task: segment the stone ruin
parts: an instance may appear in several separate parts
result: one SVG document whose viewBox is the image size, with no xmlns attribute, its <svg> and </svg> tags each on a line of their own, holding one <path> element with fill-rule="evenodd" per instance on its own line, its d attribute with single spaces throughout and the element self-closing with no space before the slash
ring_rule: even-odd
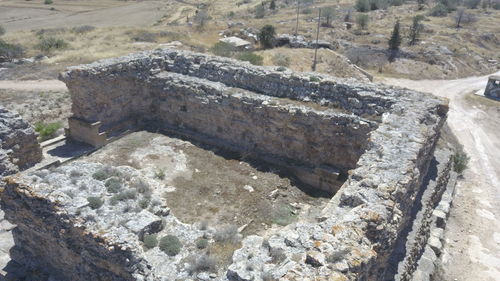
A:
<svg viewBox="0 0 500 281">
<path fill-rule="evenodd" d="M 398 280 L 421 280 L 421 261 L 430 238 L 431 214 L 450 184 L 450 154 L 444 150 L 434 153 L 448 109 L 446 101 L 428 94 L 347 79 L 338 79 L 315 73 L 297 73 L 279 68 L 259 67 L 230 59 L 177 50 L 159 49 L 71 68 L 60 76 L 69 88 L 73 104 L 68 133 L 68 137 L 100 148 L 132 131 L 145 130 L 174 135 L 210 146 L 230 150 L 272 165 L 310 188 L 324 191 L 333 196 L 321 213 L 311 221 L 298 221 L 265 235 L 251 235 L 244 237 L 228 265 L 222 268 L 202 268 L 194 273 L 187 259 L 190 254 L 197 251 L 196 241 L 202 237 L 210 241 L 216 239 L 213 229 L 180 222 L 171 212 L 162 194 L 165 187 L 154 182 L 147 184 L 138 171 L 130 166 L 111 167 L 96 163 L 74 161 L 51 170 L 40 170 L 7 178 L 0 202 L 7 219 L 18 226 L 13 231 L 16 245 L 11 252 L 12 258 L 20 263 L 45 270 L 57 280 Z M 151 206 L 126 213 L 113 191 L 101 180 L 121 174 L 124 188 L 134 190 L 136 199 L 153 198 Z M 144 247 L 145 236 L 156 233 L 177 235 L 183 245 L 178 255 L 169 255 L 155 248 L 148 250 Z"/>
</svg>

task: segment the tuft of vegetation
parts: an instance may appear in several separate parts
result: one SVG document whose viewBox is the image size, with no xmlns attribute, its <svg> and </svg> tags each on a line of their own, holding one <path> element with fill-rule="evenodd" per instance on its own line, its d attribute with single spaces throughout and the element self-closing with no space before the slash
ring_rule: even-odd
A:
<svg viewBox="0 0 500 281">
<path fill-rule="evenodd" d="M 44 52 L 48 53 L 53 51 L 54 50 L 58 50 L 67 48 L 69 44 L 65 41 L 63 39 L 54 37 L 42 37 L 39 43 L 35 47 L 43 52 Z"/>
<path fill-rule="evenodd" d="M 357 0 L 355 6 L 356 11 L 361 12 L 367 12 L 371 10 L 371 6 L 369 0 Z"/>
<path fill-rule="evenodd" d="M 205 254 L 198 257 L 193 257 L 190 263 L 189 268 L 188 270 L 191 275 L 195 273 L 202 272 L 216 272 L 216 260 L 212 257 L 206 254 Z"/>
<path fill-rule="evenodd" d="M 214 54 L 214 55 L 226 57 L 231 57 L 235 51 L 234 47 L 230 44 L 225 42 L 217 42 L 217 43 L 213 45 L 210 49 L 210 52 Z"/>
<path fill-rule="evenodd" d="M 157 246 L 158 244 L 157 235 L 155 234 L 145 234 L 143 239 L 144 245 L 147 249 L 151 249 Z"/>
<path fill-rule="evenodd" d="M 227 225 L 216 230 L 214 234 L 214 240 L 217 242 L 234 242 L 238 240 L 238 230 L 236 226 L 234 225 Z"/>
<path fill-rule="evenodd" d="M 96 210 L 94 209 L 99 209 L 104 203 L 104 202 L 101 198 L 97 197 L 88 197 L 87 199 L 90 208 Z"/>
<path fill-rule="evenodd" d="M 196 247 L 199 249 L 203 249 L 207 248 L 209 243 L 207 239 L 202 238 L 196 241 Z"/>
<path fill-rule="evenodd" d="M 240 53 L 235 57 L 239 60 L 243 61 L 247 61 L 254 65 L 262 65 L 263 63 L 263 57 L 252 52 L 243 52 L 241 53 Z"/>
<path fill-rule="evenodd" d="M 144 198 L 140 200 L 138 204 L 139 208 L 144 209 L 145 209 L 149 206 L 150 202 L 151 201 L 147 198 Z"/>
<path fill-rule="evenodd" d="M 135 190 L 126 190 L 128 191 L 124 191 L 115 195 L 110 198 L 110 203 L 111 205 L 115 205 L 119 202 L 117 201 L 124 201 L 129 200 L 136 199 L 137 195 Z"/>
<path fill-rule="evenodd" d="M 131 182 L 131 187 L 136 189 L 136 191 L 147 196 L 149 196 L 151 192 L 151 190 L 148 182 L 147 182 L 141 178 L 134 178 Z"/>
<path fill-rule="evenodd" d="M 73 28 L 72 31 L 77 34 L 82 34 L 90 32 L 96 29 L 94 28 L 96 27 L 88 25 L 84 25 L 82 26 L 78 26 Z"/>
<path fill-rule="evenodd" d="M 162 237 L 159 243 L 159 248 L 169 256 L 174 256 L 181 252 L 180 251 L 182 247 L 182 243 L 180 241 L 176 236 L 172 235 L 167 235 L 163 237 Z"/>
<path fill-rule="evenodd" d="M 117 193 L 121 190 L 122 186 L 121 180 L 119 178 L 115 177 L 110 177 L 105 183 L 105 187 L 106 187 L 108 192 L 113 193 Z"/>
<path fill-rule="evenodd" d="M 290 57 L 287 56 L 279 53 L 277 54 L 276 54 L 272 57 L 272 61 L 274 65 L 284 67 L 289 67 L 290 65 Z"/>
<path fill-rule="evenodd" d="M 44 4 L 46 5 L 50 5 L 53 4 L 53 0 L 44 0 Z"/>
<path fill-rule="evenodd" d="M 121 177 L 121 173 L 117 170 L 109 166 L 103 166 L 92 175 L 93 178 L 100 181 L 103 181 L 113 176 L 119 178 Z"/>
<path fill-rule="evenodd" d="M 369 16 L 366 14 L 359 14 L 356 18 L 356 23 L 360 29 L 364 30 L 367 29 L 369 22 Z"/>
<path fill-rule="evenodd" d="M 155 178 L 156 178 L 160 180 L 164 180 L 166 175 L 165 176 L 165 172 L 162 170 L 159 170 L 155 171 Z"/>
<path fill-rule="evenodd" d="M 309 79 L 310 82 L 320 82 L 321 80 L 321 78 L 317 76 L 310 76 Z"/>
<path fill-rule="evenodd" d="M 39 137 L 40 141 L 44 141 L 49 139 L 54 138 L 56 133 L 62 126 L 61 124 L 57 122 L 53 123 L 47 123 L 39 122 L 35 124 L 35 130 L 39 135 Z"/>
<path fill-rule="evenodd" d="M 460 150 L 458 150 L 452 155 L 453 169 L 454 171 L 460 175 L 467 169 L 468 164 L 470 160 L 470 157 L 464 151 Z"/>
<path fill-rule="evenodd" d="M 266 25 L 261 28 L 259 33 L 258 35 L 259 41 L 262 47 L 268 49 L 266 48 L 271 48 L 274 46 L 275 36 L 276 35 L 275 28 L 271 25 Z"/>
<path fill-rule="evenodd" d="M 24 50 L 20 45 L 16 44 L 12 44 L 8 43 L 1 39 L 0 40 L 0 57 L 4 57 L 8 59 L 18 58 L 23 56 L 24 52 Z"/>
</svg>

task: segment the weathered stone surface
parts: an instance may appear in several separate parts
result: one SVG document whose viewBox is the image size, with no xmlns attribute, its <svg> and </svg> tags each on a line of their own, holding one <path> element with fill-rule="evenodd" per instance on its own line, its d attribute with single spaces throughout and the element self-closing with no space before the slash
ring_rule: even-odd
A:
<svg viewBox="0 0 500 281">
<path fill-rule="evenodd" d="M 363 149 L 347 180 L 333 198 L 317 222 L 301 221 L 290 225 L 266 238 L 267 246 L 263 237 L 249 236 L 243 240 L 241 249 L 236 251 L 228 272 L 217 272 L 219 280 L 262 280 L 264 273 L 283 280 L 308 280 L 313 276 L 318 280 L 379 280 L 394 247 L 399 234 L 409 224 L 416 197 L 422 187 L 447 110 L 445 102 L 432 96 L 407 90 L 313 74 L 280 72 L 227 59 L 192 53 L 165 49 L 147 52 L 73 68 L 62 76 L 72 95 L 74 117 L 90 122 L 101 121 L 105 131 L 131 118 L 158 117 L 160 122 L 173 122 L 172 117 L 179 117 L 174 129 L 180 131 L 212 118 L 216 122 L 226 122 L 219 109 L 240 107 L 229 114 L 240 113 L 244 120 L 265 126 L 261 118 L 252 116 L 249 111 L 273 121 L 280 120 L 267 101 L 290 99 L 277 109 L 285 109 L 283 116 L 293 115 L 293 127 L 301 122 L 310 127 L 329 119 L 338 128 L 354 126 L 353 121 L 374 122 Z M 125 215 L 105 204 L 105 216 L 95 216 L 95 223 L 86 219 L 86 213 L 76 213 L 77 208 L 89 213 L 96 211 L 63 193 L 72 183 L 52 172 L 54 179 L 47 184 L 18 179 L 11 182 L 2 196 L 8 219 L 19 224 L 19 238 L 46 268 L 55 268 L 73 280 L 111 280 L 117 276 L 126 280 L 158 280 L 187 279 L 189 275 L 181 262 L 189 248 L 202 233 L 188 225 L 178 224 L 171 215 L 166 216 L 165 231 L 174 229 L 187 249 L 175 258 L 160 256 L 156 249 L 144 253 L 137 235 L 128 228 L 109 224 L 120 219 Z M 298 152 L 298 148 L 311 151 L 306 141 L 295 148 L 287 146 L 282 153 L 292 153 L 291 158 L 312 163 Z M 216 124 L 207 128 L 195 127 L 220 139 L 231 132 L 217 133 Z M 190 112 L 186 103 L 190 99 L 196 101 L 195 117 L 182 117 L 183 112 Z M 94 184 L 93 194 L 107 196 L 102 185 Z M 249 138 L 264 131 L 248 131 Z M 68 247 L 74 239 L 79 247 Z M 34 246 L 34 240 L 48 242 Z M 334 145 L 323 149 L 343 149 Z M 342 140 L 345 130 L 335 137 Z M 258 145 L 271 145 L 267 139 Z M 37 233 L 42 233 L 43 239 L 35 239 Z M 320 151 L 325 154 L 345 152 Z M 318 105 L 329 109 L 317 110 Z M 322 134 L 311 134 L 320 139 Z M 204 109 L 211 113 L 203 116 Z M 348 116 L 338 110 L 353 114 Z M 63 169 L 67 178 L 69 171 Z M 54 253 L 61 257 L 52 258 Z"/>
<path fill-rule="evenodd" d="M 15 112 L 11 112 L 0 106 L 0 178 L 5 176 L 27 168 L 39 162 L 42 158 L 42 152 L 37 140 L 37 135 L 31 126 L 26 122 Z"/>
</svg>

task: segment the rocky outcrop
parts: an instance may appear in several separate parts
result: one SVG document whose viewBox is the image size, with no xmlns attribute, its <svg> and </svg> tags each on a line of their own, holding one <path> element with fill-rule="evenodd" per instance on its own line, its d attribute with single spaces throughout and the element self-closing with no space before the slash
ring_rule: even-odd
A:
<svg viewBox="0 0 500 281">
<path fill-rule="evenodd" d="M 128 120 L 154 121 L 154 128 L 168 127 L 177 132 L 193 131 L 188 136 L 204 135 L 217 140 L 220 146 L 228 144 L 250 149 L 260 156 L 266 154 L 315 165 L 335 159 L 333 164 L 349 168 L 348 177 L 316 222 L 299 221 L 268 237 L 250 236 L 242 240 L 242 248 L 236 251 L 228 270 L 208 277 L 219 280 L 261 280 L 270 278 L 288 280 L 377 280 L 384 276 L 386 266 L 397 244 L 398 236 L 411 224 L 414 207 L 423 189 L 440 130 L 446 118 L 447 108 L 446 102 L 430 95 L 403 89 L 345 79 L 338 79 L 314 73 L 296 73 L 255 66 L 228 59 L 187 52 L 162 49 L 72 68 L 60 77 L 67 83 L 72 96 L 74 117 L 102 133 Z M 44 216 L 45 225 L 24 223 L 23 231 L 16 234 L 28 245 L 38 231 L 47 236 L 38 241 L 53 241 L 32 247 L 31 254 L 44 262 L 46 267 L 58 268 L 65 261 L 52 258 L 52 251 L 61 251 L 61 255 L 77 257 L 83 252 L 85 258 L 68 258 L 64 276 L 103 279 L 92 274 L 108 266 L 110 272 L 139 280 L 156 280 L 188 277 L 181 259 L 150 260 L 141 249 L 137 231 L 125 221 L 127 243 L 119 246 L 125 252 L 115 252 L 116 240 L 104 239 L 118 233 L 98 220 L 94 222 L 74 210 L 74 202 L 61 193 L 72 184 L 70 180 L 43 183 L 23 177 L 11 180 L 4 193 L 3 207 L 9 220 L 18 224 Z M 104 204 L 101 218 L 128 216 Z M 82 239 L 78 247 L 68 247 L 74 238 L 73 233 L 87 233 L 96 239 Z M 194 241 L 183 240 L 190 248 L 199 234 L 187 226 L 182 226 Z M 44 206 L 15 203 L 37 199 Z M 176 224 L 167 213 L 165 228 Z M 99 189 L 97 193 L 107 200 L 110 195 Z M 241 131 L 243 127 L 252 128 L 246 132 Z M 354 147 L 345 146 L 349 141 Z M 101 275 L 106 279 L 113 275 Z"/>
<path fill-rule="evenodd" d="M 23 170 L 39 162 L 42 158 L 42 152 L 40 146 L 37 141 L 37 135 L 32 127 L 26 122 L 15 112 L 11 112 L 0 106 L 0 178 L 7 175 L 12 174 L 20 170 Z"/>
</svg>

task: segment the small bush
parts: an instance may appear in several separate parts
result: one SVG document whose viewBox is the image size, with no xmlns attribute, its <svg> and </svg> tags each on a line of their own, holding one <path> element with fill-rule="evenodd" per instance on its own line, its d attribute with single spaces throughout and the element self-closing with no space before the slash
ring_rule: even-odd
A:
<svg viewBox="0 0 500 281">
<path fill-rule="evenodd" d="M 316 76 L 310 76 L 309 79 L 310 82 L 320 82 L 321 80 L 321 78 Z"/>
<path fill-rule="evenodd" d="M 274 65 L 284 67 L 289 67 L 290 65 L 290 57 L 278 53 L 272 57 L 272 61 Z"/>
<path fill-rule="evenodd" d="M 43 141 L 53 138 L 58 129 L 59 129 L 63 126 L 59 123 L 47 123 L 39 122 L 35 124 L 35 130 L 39 135 L 40 140 Z"/>
<path fill-rule="evenodd" d="M 172 235 L 167 235 L 163 237 L 162 237 L 159 243 L 159 245 L 160 249 L 168 255 L 173 256 L 177 255 L 180 251 L 182 247 L 182 245 L 180 241 L 176 236 Z"/>
<path fill-rule="evenodd" d="M 104 202 L 101 198 L 97 197 L 88 197 L 87 200 L 91 209 L 99 209 L 104 203 Z"/>
<path fill-rule="evenodd" d="M 275 34 L 276 36 L 275 28 L 271 25 L 266 25 L 261 28 L 261 29 L 258 35 L 259 41 L 262 47 L 265 48 L 271 48 L 274 46 Z"/>
<path fill-rule="evenodd" d="M 467 168 L 468 163 L 470 159 L 470 157 L 463 151 L 456 151 L 452 156 L 453 166 L 453 170 L 459 174 L 461 175 Z"/>
<path fill-rule="evenodd" d="M 259 5 L 255 8 L 254 12 L 255 16 L 255 18 L 260 19 L 264 18 L 265 16 L 265 7 L 263 5 Z"/>
<path fill-rule="evenodd" d="M 122 184 L 120 179 L 115 177 L 110 177 L 105 183 L 106 188 L 107 186 L 107 191 L 111 193 L 115 193 L 119 192 L 122 187 Z"/>
<path fill-rule="evenodd" d="M 237 227 L 233 225 L 229 225 L 216 230 L 215 234 L 214 232 L 214 240 L 217 242 L 233 242 L 237 241 L 238 231 Z"/>
<path fill-rule="evenodd" d="M 430 11 L 429 14 L 430 16 L 439 17 L 443 17 L 447 15 L 448 14 L 448 10 L 446 6 L 441 3 L 439 3 L 433 7 Z"/>
<path fill-rule="evenodd" d="M 159 179 L 160 180 L 164 180 L 166 175 L 165 176 L 165 172 L 162 170 L 157 170 L 155 173 L 155 178 Z"/>
<path fill-rule="evenodd" d="M 53 4 L 53 0 L 44 0 L 44 4 L 48 5 Z"/>
<path fill-rule="evenodd" d="M 20 45 L 16 44 L 12 44 L 8 43 L 1 39 L 0 40 L 0 57 L 5 57 L 9 59 L 18 58 L 23 56 L 24 50 Z"/>
<path fill-rule="evenodd" d="M 148 198 L 144 198 L 140 200 L 138 204 L 141 209 L 146 209 L 149 205 L 150 204 L 150 200 Z"/>
<path fill-rule="evenodd" d="M 93 26 L 88 25 L 84 25 L 82 26 L 74 27 L 72 30 L 74 33 L 81 34 L 87 33 L 94 30 L 96 28 Z"/>
<path fill-rule="evenodd" d="M 156 247 L 158 244 L 157 235 L 155 234 L 145 234 L 143 239 L 144 245 L 147 249 L 150 249 Z"/>
<path fill-rule="evenodd" d="M 197 240 L 196 243 L 196 247 L 199 249 L 203 249 L 207 248 L 209 243 L 207 239 L 202 239 L 204 238 Z"/>
<path fill-rule="evenodd" d="M 111 205 L 117 205 L 115 204 L 119 201 L 124 201 L 134 199 L 136 199 L 137 195 L 135 190 L 128 190 L 117 194 L 110 198 L 111 201 L 110 202 Z"/>
<path fill-rule="evenodd" d="M 262 65 L 263 63 L 263 57 L 259 55 L 255 54 L 251 52 L 242 52 L 237 55 L 236 58 L 243 61 L 247 61 L 254 65 Z"/>
<path fill-rule="evenodd" d="M 224 42 L 218 42 L 211 47 L 210 50 L 214 55 L 226 57 L 231 57 L 235 51 L 233 46 L 231 44 Z"/>
<path fill-rule="evenodd" d="M 203 255 L 196 258 L 193 258 L 191 262 L 188 270 L 190 274 L 201 272 L 216 272 L 216 260 L 208 255 Z"/>
<path fill-rule="evenodd" d="M 136 189 L 137 191 L 138 192 L 142 194 L 149 195 L 151 192 L 151 190 L 148 182 L 147 182 L 141 178 L 134 178 L 131 182 L 131 187 Z"/>
<path fill-rule="evenodd" d="M 369 21 L 369 16 L 366 14 L 359 14 L 356 18 L 356 22 L 359 28 L 364 30 L 368 27 Z"/>
<path fill-rule="evenodd" d="M 39 43 L 35 47 L 43 52 L 50 52 L 54 50 L 56 50 L 63 49 L 68 47 L 68 43 L 67 42 L 60 38 L 50 37 L 42 37 Z"/>
<path fill-rule="evenodd" d="M 113 176 L 119 178 L 121 177 L 121 173 L 113 168 L 109 166 L 103 166 L 92 175 L 93 178 L 100 181 L 103 181 Z"/>
</svg>

